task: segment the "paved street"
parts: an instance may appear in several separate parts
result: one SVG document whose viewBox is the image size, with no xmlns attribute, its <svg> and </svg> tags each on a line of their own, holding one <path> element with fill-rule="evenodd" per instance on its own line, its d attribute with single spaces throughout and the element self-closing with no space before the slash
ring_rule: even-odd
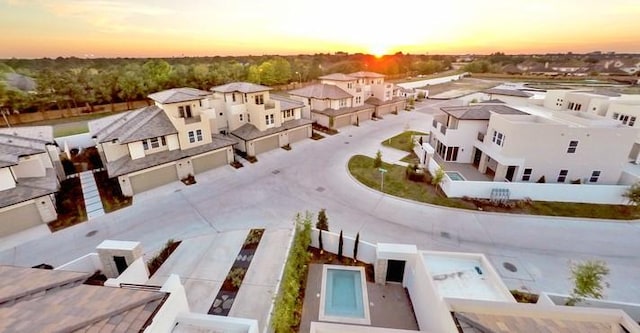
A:
<svg viewBox="0 0 640 333">
<path fill-rule="evenodd" d="M 315 212 L 326 207 L 331 231 L 343 230 L 348 236 L 360 232 L 361 239 L 373 242 L 415 243 L 420 249 L 482 252 L 487 254 L 510 287 L 564 293 L 570 289 L 568 264 L 570 260 L 598 258 L 606 261 L 610 268 L 608 298 L 620 301 L 640 302 L 640 223 L 597 222 L 568 218 L 555 218 L 462 211 L 411 202 L 378 193 L 355 182 L 347 172 L 347 162 L 353 154 L 374 155 L 379 148 L 379 142 L 408 128 L 425 131 L 429 130 L 432 112 L 448 101 L 428 101 L 415 111 L 386 116 L 385 120 L 365 122 L 361 126 L 343 129 L 340 134 L 318 141 L 308 140 L 292 145 L 293 151 L 278 149 L 258 156 L 259 162 L 237 170 L 230 167 L 224 167 L 196 176 L 198 184 L 187 187 L 178 182 L 135 196 L 133 206 L 25 244 L 0 252 L 0 263 L 27 266 L 43 263 L 58 265 L 91 251 L 104 239 L 141 240 L 147 253 L 157 251 L 169 238 L 186 239 L 212 233 L 256 227 L 289 227 L 295 214 L 307 210 Z M 513 263 L 518 271 L 512 272 L 503 269 L 503 262 Z M 85 236 L 94 229 L 98 232 L 90 237 Z"/>
</svg>

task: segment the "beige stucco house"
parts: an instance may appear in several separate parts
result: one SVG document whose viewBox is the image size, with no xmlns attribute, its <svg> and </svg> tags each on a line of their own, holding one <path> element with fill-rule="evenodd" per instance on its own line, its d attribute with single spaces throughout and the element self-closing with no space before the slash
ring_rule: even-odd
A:
<svg viewBox="0 0 640 333">
<path fill-rule="evenodd" d="M 0 129 L 0 237 L 4 236 L 42 224 L 56 220 L 57 216 L 54 193 L 59 190 L 59 182 L 57 168 L 61 169 L 59 157 L 59 150 L 53 139 L 53 129 L 49 126 L 40 126 L 38 127 L 29 127 L 7 128 Z"/>
<path fill-rule="evenodd" d="M 217 129 L 217 120 L 216 111 L 210 102 L 210 92 L 189 88 L 176 88 L 148 95 L 156 105 L 89 122 L 90 132 L 96 143 L 105 163 L 109 177 L 117 177 L 123 194 L 131 195 L 233 162 L 233 145 L 238 142 L 211 129 Z"/>
<path fill-rule="evenodd" d="M 288 92 L 293 98 L 304 103 L 311 111 L 311 119 L 323 126 L 331 128 L 338 128 L 350 125 L 356 125 L 363 121 L 370 120 L 375 117 L 380 118 L 387 114 L 397 112 L 406 107 L 406 97 L 394 97 L 394 84 L 384 82 L 384 75 L 371 72 L 358 72 L 349 74 L 335 73 L 319 77 L 321 83 L 294 90 Z"/>
<path fill-rule="evenodd" d="M 218 119 L 214 128 L 216 132 L 228 133 L 239 140 L 236 148 L 250 156 L 254 156 L 263 152 L 285 146 L 310 137 L 312 133 L 312 121 L 302 118 L 304 103 L 281 96 L 270 93 L 271 88 L 265 86 L 244 82 L 236 82 L 210 88 L 213 93 L 210 102 L 216 111 Z"/>
</svg>

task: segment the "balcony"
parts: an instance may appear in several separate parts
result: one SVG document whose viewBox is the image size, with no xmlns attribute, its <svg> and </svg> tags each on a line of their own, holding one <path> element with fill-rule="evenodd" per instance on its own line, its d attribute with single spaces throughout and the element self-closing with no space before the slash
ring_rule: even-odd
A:
<svg viewBox="0 0 640 333">
<path fill-rule="evenodd" d="M 481 142 L 483 142 L 485 137 L 486 133 L 478 132 L 477 135 L 477 140 Z"/>
<path fill-rule="evenodd" d="M 197 116 L 187 117 L 183 118 L 186 125 L 200 122 L 201 120 L 201 116 L 199 115 L 195 115 Z"/>
<path fill-rule="evenodd" d="M 443 123 L 440 128 L 440 132 L 444 135 L 446 135 L 447 129 L 447 125 L 446 127 Z"/>
<path fill-rule="evenodd" d="M 275 109 L 275 102 L 271 101 L 268 101 L 264 103 L 265 110 L 274 109 Z"/>
</svg>

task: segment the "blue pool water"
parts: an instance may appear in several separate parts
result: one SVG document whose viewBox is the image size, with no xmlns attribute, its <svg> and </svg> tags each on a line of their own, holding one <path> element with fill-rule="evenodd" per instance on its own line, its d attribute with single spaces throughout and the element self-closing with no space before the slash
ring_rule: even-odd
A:
<svg viewBox="0 0 640 333">
<path fill-rule="evenodd" d="M 325 296 L 325 314 L 329 316 L 365 318 L 365 314 L 362 294 L 363 290 L 361 275 L 361 271 L 333 269 L 327 269 Z"/>
<path fill-rule="evenodd" d="M 465 179 L 459 172 L 455 171 L 450 171 L 446 172 L 447 176 L 453 181 L 464 181 Z"/>
</svg>

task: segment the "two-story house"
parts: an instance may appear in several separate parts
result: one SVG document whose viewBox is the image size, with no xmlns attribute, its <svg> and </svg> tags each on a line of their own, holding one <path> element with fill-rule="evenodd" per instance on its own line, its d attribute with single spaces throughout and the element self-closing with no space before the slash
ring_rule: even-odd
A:
<svg viewBox="0 0 640 333">
<path fill-rule="evenodd" d="M 40 126 L 36 127 L 21 127 L 0 129 L 0 238 L 32 227 L 56 220 L 57 218 L 55 195 L 59 188 L 59 184 L 56 163 L 61 170 L 59 155 L 59 150 L 54 141 L 52 126 Z"/>
<path fill-rule="evenodd" d="M 109 177 L 117 177 L 124 195 L 131 195 L 233 162 L 233 145 L 238 142 L 211 129 L 217 129 L 218 117 L 210 102 L 210 92 L 189 88 L 175 88 L 148 95 L 155 105 L 89 122 L 90 133 L 95 140 L 108 172 Z"/>
<path fill-rule="evenodd" d="M 237 138 L 239 142 L 236 148 L 252 156 L 311 137 L 312 133 L 312 120 L 302 118 L 304 103 L 278 95 L 270 93 L 271 88 L 265 86 L 244 82 L 236 82 L 210 88 L 213 93 L 211 104 L 215 109 L 218 118 L 214 130 L 218 132 L 228 133 Z"/>
</svg>

